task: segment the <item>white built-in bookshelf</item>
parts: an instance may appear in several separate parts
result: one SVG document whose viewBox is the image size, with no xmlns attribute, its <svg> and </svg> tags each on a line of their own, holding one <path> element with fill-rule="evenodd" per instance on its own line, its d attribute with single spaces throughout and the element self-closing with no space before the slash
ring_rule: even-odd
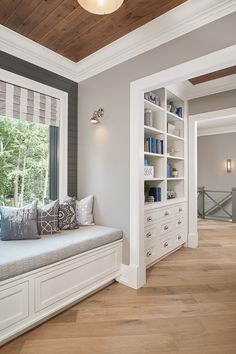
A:
<svg viewBox="0 0 236 354">
<path fill-rule="evenodd" d="M 153 176 L 144 177 L 145 203 L 145 209 L 149 209 L 158 206 L 162 206 L 183 201 L 185 197 L 186 190 L 185 185 L 185 161 L 186 157 L 185 154 L 186 138 L 185 134 L 186 126 L 186 113 L 185 102 L 166 88 L 160 88 L 144 95 L 144 164 L 148 166 L 153 166 Z M 147 197 L 151 188 L 160 188 L 159 193 L 159 200 L 161 194 L 161 200 L 153 202 L 147 202 Z M 148 101 L 154 97 L 155 102 L 155 95 L 158 97 L 155 103 Z M 160 152 L 160 144 L 163 144 L 163 150 Z M 170 199 L 168 197 L 171 193 L 174 198 Z"/>
</svg>

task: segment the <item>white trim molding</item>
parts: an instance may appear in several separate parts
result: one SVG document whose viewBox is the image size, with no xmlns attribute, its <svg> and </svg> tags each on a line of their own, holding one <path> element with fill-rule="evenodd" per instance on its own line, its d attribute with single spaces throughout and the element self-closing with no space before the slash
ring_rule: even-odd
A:
<svg viewBox="0 0 236 354">
<path fill-rule="evenodd" d="M 75 81 L 75 77 L 76 69 L 77 64 L 68 59 L 45 47 L 15 32 L 7 28 L 0 24 L 0 48 L 1 50 L 21 59 L 48 70 L 62 76 Z"/>
<path fill-rule="evenodd" d="M 131 163 L 130 168 L 130 260 L 130 273 L 126 268 L 125 272 L 126 284 L 132 284 L 131 287 L 138 288 L 145 284 L 144 241 L 143 237 L 144 219 L 143 173 L 143 96 L 144 92 L 163 87 L 171 86 L 174 82 L 187 80 L 190 77 L 198 76 L 208 71 L 212 71 L 212 66 L 214 66 L 214 70 L 218 70 L 224 67 L 234 65 L 236 58 L 236 44 L 234 46 L 220 50 L 202 57 L 189 61 L 135 81 L 130 84 L 130 159 Z M 192 167 L 192 162 L 189 160 L 188 184 L 189 192 L 188 198 L 190 203 L 188 208 L 189 220 L 189 225 L 187 247 L 197 247 L 197 201 L 194 194 L 197 190 L 197 176 Z M 196 161 L 196 149 L 191 149 L 196 146 L 191 135 L 188 140 L 188 145 L 191 150 L 191 155 Z M 196 123 L 190 119 L 189 122 L 194 132 L 197 141 L 196 128 Z M 216 112 L 211 113 L 216 118 Z M 129 274 L 133 275 L 127 281 Z M 132 273 L 136 270 L 137 274 Z M 137 283 L 133 284 L 134 280 Z"/>
<path fill-rule="evenodd" d="M 75 81 L 79 82 L 102 72 L 145 52 L 203 26 L 220 18 L 230 14 L 236 11 L 236 4 L 235 0 L 209 0 L 205 1 L 193 0 L 188 1 L 151 21 L 99 50 L 82 60 L 76 63 L 41 45 L 1 25 L 0 26 L 0 46 L 1 50 L 21 59 L 39 66 Z"/>
<path fill-rule="evenodd" d="M 224 134 L 235 133 L 236 131 L 236 124 L 234 125 L 230 125 L 218 127 L 209 128 L 205 128 L 199 127 L 197 133 L 198 137 L 205 136 L 215 135 Z M 236 123 L 236 120 L 235 121 Z"/>
<path fill-rule="evenodd" d="M 2 69 L 0 69 L 0 79 L 9 83 L 23 87 L 30 90 L 36 91 L 40 93 L 54 97 L 60 100 L 60 125 L 59 132 L 60 130 L 59 145 L 59 196 L 61 199 L 68 195 L 68 173 L 67 169 L 68 161 L 68 102 L 68 93 L 40 83 L 35 81 Z"/>
</svg>

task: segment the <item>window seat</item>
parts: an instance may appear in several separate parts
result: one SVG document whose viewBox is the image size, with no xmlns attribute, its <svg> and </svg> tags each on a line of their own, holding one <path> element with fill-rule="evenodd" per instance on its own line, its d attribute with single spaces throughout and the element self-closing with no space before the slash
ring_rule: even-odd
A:
<svg viewBox="0 0 236 354">
<path fill-rule="evenodd" d="M 0 346 L 10 340 L 51 317 L 94 292 L 100 289 L 121 276 L 122 254 L 122 232 L 116 229 L 100 226 L 87 226 L 74 230 L 64 231 L 54 235 L 43 236 L 41 239 L 20 241 L 0 241 Z"/>
<path fill-rule="evenodd" d="M 74 256 L 115 241 L 122 239 L 122 231 L 107 227 L 95 225 L 97 226 L 90 226 L 80 227 L 79 229 L 62 231 L 56 234 L 43 236 L 41 239 L 35 240 L 9 241 L 0 241 L 0 281 L 11 278 L 16 276 L 65 259 Z"/>
</svg>

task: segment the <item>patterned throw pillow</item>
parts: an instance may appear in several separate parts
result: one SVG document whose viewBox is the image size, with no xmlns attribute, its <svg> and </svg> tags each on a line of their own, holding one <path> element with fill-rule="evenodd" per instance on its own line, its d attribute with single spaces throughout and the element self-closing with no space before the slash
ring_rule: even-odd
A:
<svg viewBox="0 0 236 354">
<path fill-rule="evenodd" d="M 78 228 L 78 226 L 76 218 L 76 200 L 73 198 L 71 198 L 59 204 L 59 216 L 58 225 L 60 230 L 70 230 Z"/>
<path fill-rule="evenodd" d="M 58 199 L 57 201 L 51 201 L 50 203 L 38 208 L 38 215 L 37 222 L 39 234 L 42 235 L 55 233 L 59 231 L 58 224 L 59 203 Z"/>
<path fill-rule="evenodd" d="M 76 214 L 77 222 L 79 225 L 83 225 L 85 226 L 90 225 L 94 225 L 93 208 L 93 196 L 91 195 L 79 201 L 76 201 Z"/>
<path fill-rule="evenodd" d="M 1 225 L 1 231 L 0 236 L 1 240 L 6 241 L 15 240 L 38 239 L 40 238 L 37 227 L 37 201 L 34 201 L 33 203 L 21 208 L 8 207 L 2 206 L 0 207 Z"/>
</svg>

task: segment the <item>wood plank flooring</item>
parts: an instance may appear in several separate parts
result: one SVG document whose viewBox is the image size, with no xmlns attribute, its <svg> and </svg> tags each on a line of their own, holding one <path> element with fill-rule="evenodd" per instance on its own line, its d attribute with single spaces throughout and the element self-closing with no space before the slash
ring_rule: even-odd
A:
<svg viewBox="0 0 236 354">
<path fill-rule="evenodd" d="M 207 221 L 199 221 L 200 245 L 198 249 L 188 249 L 184 248 L 152 267 L 148 272 L 146 286 L 137 291 L 128 288 L 122 285 L 115 283 L 66 311 L 1 348 L 0 354 L 174 354 L 236 354 L 236 225 L 225 222 Z"/>
</svg>

